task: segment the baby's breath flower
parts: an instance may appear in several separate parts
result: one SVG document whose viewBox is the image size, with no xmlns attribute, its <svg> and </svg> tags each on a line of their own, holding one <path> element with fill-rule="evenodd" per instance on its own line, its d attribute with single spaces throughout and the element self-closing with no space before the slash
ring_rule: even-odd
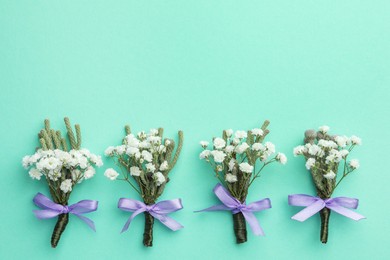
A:
<svg viewBox="0 0 390 260">
<path fill-rule="evenodd" d="M 110 168 L 109 168 L 105 171 L 104 175 L 111 180 L 116 180 L 116 179 L 119 175 L 114 169 Z"/>
<path fill-rule="evenodd" d="M 329 171 L 327 174 L 323 175 L 324 178 L 329 179 L 333 179 L 337 176 L 336 175 L 333 171 Z"/>
<path fill-rule="evenodd" d="M 306 165 L 305 165 L 308 170 L 310 170 L 315 164 L 316 160 L 313 158 L 309 158 L 306 163 Z"/>
<path fill-rule="evenodd" d="M 353 159 L 349 162 L 349 166 L 354 169 L 358 169 L 360 166 L 359 161 L 357 159 Z"/>
<path fill-rule="evenodd" d="M 227 173 L 225 177 L 225 180 L 230 183 L 238 182 L 237 181 L 237 176 L 229 173 Z"/>
</svg>

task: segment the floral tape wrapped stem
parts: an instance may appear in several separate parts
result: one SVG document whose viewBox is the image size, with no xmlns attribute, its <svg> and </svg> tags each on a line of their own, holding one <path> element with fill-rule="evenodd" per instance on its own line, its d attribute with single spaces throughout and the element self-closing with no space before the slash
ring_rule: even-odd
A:
<svg viewBox="0 0 390 260">
<path fill-rule="evenodd" d="M 155 217 L 158 216 L 160 221 L 174 231 L 183 227 L 165 214 L 178 210 L 182 208 L 181 202 L 175 200 L 156 203 L 163 192 L 165 187 L 169 180 L 168 173 L 172 170 L 176 163 L 180 154 L 183 142 L 183 135 L 182 131 L 178 131 L 179 141 L 176 150 L 174 140 L 162 138 L 163 132 L 163 128 L 155 129 L 151 129 L 149 133 L 140 132 L 136 135 L 132 134 L 129 126 L 125 126 L 126 135 L 121 146 L 112 146 L 108 147 L 105 152 L 106 155 L 113 158 L 115 164 L 120 170 L 122 177 L 117 178 L 120 174 L 111 168 L 106 170 L 105 176 L 112 180 L 119 180 L 127 182 L 141 197 L 145 203 L 128 199 L 120 199 L 118 206 L 119 208 L 126 211 L 134 212 L 129 219 L 122 231 L 126 231 L 132 219 L 141 212 L 144 212 L 145 222 L 143 241 L 144 246 L 149 247 L 153 246 L 153 228 Z M 163 212 L 159 212 L 159 205 L 167 206 Z M 165 222 L 166 218 L 170 220 Z"/>
<path fill-rule="evenodd" d="M 305 131 L 304 145 L 294 148 L 294 156 L 300 155 L 304 156 L 306 160 L 306 168 L 310 171 L 313 182 L 316 188 L 317 196 L 325 201 L 330 199 L 336 188 L 344 178 L 356 169 L 359 168 L 359 162 L 355 159 L 348 161 L 348 156 L 355 146 L 361 144 L 361 139 L 355 136 L 350 137 L 337 135 L 338 136 L 331 136 L 328 134 L 329 128 L 328 126 L 321 126 L 318 131 L 312 130 Z M 320 239 L 322 243 L 327 243 L 329 230 L 329 222 L 331 211 L 329 208 L 325 207 L 319 211 L 321 223 Z M 343 168 L 342 173 L 338 174 L 339 168 Z M 337 182 L 337 175 L 339 175 L 342 174 L 342 175 Z"/>
<path fill-rule="evenodd" d="M 209 143 L 201 140 L 200 144 L 204 150 L 200 154 L 200 158 L 210 164 L 214 171 L 216 177 L 219 181 L 227 190 L 226 196 L 234 198 L 234 201 L 227 199 L 231 202 L 223 202 L 225 206 L 216 206 L 203 211 L 226 210 L 231 210 L 233 215 L 233 228 L 237 244 L 247 242 L 247 236 L 246 221 L 250 218 L 252 222 L 254 220 L 250 216 L 243 214 L 252 208 L 246 209 L 246 199 L 249 188 L 255 179 L 259 178 L 261 173 L 266 166 L 274 162 L 279 162 L 283 164 L 287 162 L 286 156 L 282 153 L 275 154 L 275 146 L 270 142 L 262 143 L 269 132 L 268 128 L 269 121 L 265 121 L 261 128 L 257 128 L 247 131 L 236 131 L 233 136 L 233 130 L 229 129 L 223 131 L 222 138 L 218 137 L 213 139 L 213 150 L 207 150 Z M 256 233 L 260 235 L 262 232 L 256 223 Z M 261 209 L 270 208 L 270 204 Z"/>
<path fill-rule="evenodd" d="M 81 145 L 81 134 L 79 125 L 75 125 L 76 137 L 74 134 L 68 118 L 64 119 L 67 130 L 67 134 L 71 148 L 68 152 L 68 145 L 65 138 L 63 138 L 60 131 L 56 131 L 50 128 L 50 124 L 49 120 L 45 120 L 45 128 L 40 131 L 38 135 L 41 148 L 34 154 L 23 158 L 23 165 L 26 169 L 30 169 L 29 174 L 32 179 L 40 180 L 43 175 L 49 187 L 49 190 L 55 204 L 51 205 L 57 210 L 61 211 L 57 213 L 51 209 L 45 209 L 46 213 L 52 214 L 49 217 L 44 214 L 41 218 L 48 218 L 58 216 L 57 222 L 54 228 L 51 240 L 51 244 L 53 248 L 57 247 L 59 241 L 69 221 L 69 214 L 67 206 L 70 195 L 75 185 L 94 176 L 95 172 L 94 165 L 99 167 L 103 164 L 100 157 L 91 153 L 86 149 L 80 149 Z M 63 213 L 59 208 L 63 208 Z"/>
</svg>

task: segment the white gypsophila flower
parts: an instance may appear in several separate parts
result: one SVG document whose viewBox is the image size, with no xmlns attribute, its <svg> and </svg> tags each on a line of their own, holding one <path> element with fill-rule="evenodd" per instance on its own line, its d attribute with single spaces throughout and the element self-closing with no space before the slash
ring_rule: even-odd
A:
<svg viewBox="0 0 390 260">
<path fill-rule="evenodd" d="M 351 143 L 355 145 L 361 145 L 361 138 L 358 137 L 353 135 L 353 136 L 350 137 Z"/>
<path fill-rule="evenodd" d="M 165 182 L 166 180 L 164 176 L 161 172 L 157 172 L 153 174 L 154 178 L 156 182 L 157 186 L 159 186 Z"/>
<path fill-rule="evenodd" d="M 201 141 L 200 143 L 201 147 L 206 148 L 209 144 L 209 142 L 205 141 Z"/>
<path fill-rule="evenodd" d="M 209 157 L 210 155 L 210 150 L 205 150 L 201 152 L 199 156 L 200 159 L 204 159 Z"/>
<path fill-rule="evenodd" d="M 328 164 L 332 162 L 336 162 L 337 163 L 341 161 L 342 157 L 342 156 L 338 150 L 334 149 L 333 149 L 329 151 L 329 155 L 326 158 L 326 163 Z"/>
<path fill-rule="evenodd" d="M 169 146 L 171 143 L 171 141 L 167 139 L 165 141 L 165 146 Z"/>
<path fill-rule="evenodd" d="M 164 145 L 160 145 L 158 148 L 158 153 L 162 154 L 166 152 L 166 147 Z"/>
<path fill-rule="evenodd" d="M 274 144 L 270 142 L 267 142 L 265 143 L 266 151 L 268 154 L 269 155 L 275 153 L 275 146 Z"/>
<path fill-rule="evenodd" d="M 223 166 L 221 165 L 217 165 L 216 168 L 217 171 L 220 172 L 223 170 Z"/>
<path fill-rule="evenodd" d="M 165 161 L 160 165 L 159 169 L 160 171 L 164 171 L 169 169 L 169 166 L 167 161 Z"/>
<path fill-rule="evenodd" d="M 78 169 L 73 170 L 71 172 L 72 179 L 75 183 L 77 181 L 79 184 L 82 180 L 82 172 Z"/>
<path fill-rule="evenodd" d="M 224 152 L 216 150 L 212 150 L 214 151 L 211 151 L 211 155 L 213 156 L 215 162 L 218 163 L 222 163 L 224 160 L 226 156 L 226 154 Z"/>
<path fill-rule="evenodd" d="M 48 176 L 50 180 L 57 181 L 61 176 L 61 172 L 57 170 L 52 170 L 48 172 L 47 175 Z"/>
<path fill-rule="evenodd" d="M 71 179 L 67 179 L 63 181 L 62 182 L 60 186 L 60 189 L 65 193 L 67 193 L 71 191 L 72 191 L 72 181 Z"/>
<path fill-rule="evenodd" d="M 97 155 L 99 156 L 96 156 L 96 158 L 94 157 L 93 161 L 97 167 L 101 167 L 103 164 L 101 156 Z"/>
<path fill-rule="evenodd" d="M 31 156 L 29 158 L 29 163 L 30 165 L 34 164 L 39 160 L 41 159 L 41 150 L 37 150 L 39 151 L 37 152 Z"/>
<path fill-rule="evenodd" d="M 262 155 L 261 153 L 260 159 L 262 162 L 266 162 L 268 160 L 269 156 L 269 153 L 268 155 L 265 151 Z"/>
<path fill-rule="evenodd" d="M 358 160 L 356 159 L 352 159 L 351 161 L 350 159 L 349 166 L 354 169 L 358 169 L 360 166 L 360 164 Z"/>
<path fill-rule="evenodd" d="M 322 149 L 317 145 L 313 144 L 308 150 L 308 152 L 310 155 L 314 155 L 314 156 L 319 154 L 320 152 L 321 154 Z"/>
<path fill-rule="evenodd" d="M 327 174 L 323 175 L 324 178 L 329 179 L 333 179 L 337 176 L 336 175 L 331 169 Z"/>
<path fill-rule="evenodd" d="M 29 159 L 30 161 L 30 156 L 24 156 L 22 160 L 22 164 L 25 169 L 28 169 L 29 165 L 30 167 L 30 163 Z"/>
<path fill-rule="evenodd" d="M 154 145 L 160 145 L 161 143 L 161 137 L 159 136 L 149 136 L 147 139 L 147 141 Z"/>
<path fill-rule="evenodd" d="M 341 150 L 339 153 L 342 158 L 346 158 L 347 155 L 348 157 L 349 151 L 344 149 L 345 150 Z"/>
<path fill-rule="evenodd" d="M 85 157 L 90 157 L 91 154 L 89 150 L 85 148 L 83 148 L 79 150 L 81 154 L 87 156 Z M 60 150 L 61 152 L 63 151 L 61 150 Z"/>
<path fill-rule="evenodd" d="M 249 163 L 243 162 L 245 163 L 240 163 L 239 165 L 239 169 L 243 172 L 248 173 L 252 173 L 253 169 L 253 165 L 252 167 Z"/>
<path fill-rule="evenodd" d="M 316 162 L 314 158 L 309 158 L 306 163 L 305 165 L 308 170 L 310 170 L 313 166 L 314 168 L 315 162 Z"/>
<path fill-rule="evenodd" d="M 94 168 L 90 166 L 91 167 L 88 167 L 84 173 L 84 177 L 85 179 L 89 179 L 93 177 L 95 173 L 95 169 Z"/>
<path fill-rule="evenodd" d="M 38 169 L 34 168 L 29 171 L 29 176 L 33 179 L 40 180 L 42 175 L 42 174 Z"/>
<path fill-rule="evenodd" d="M 336 136 L 334 139 L 338 146 L 343 147 L 345 147 L 347 145 L 348 139 L 347 137 L 343 136 Z"/>
<path fill-rule="evenodd" d="M 239 138 L 234 138 L 232 141 L 233 145 L 237 145 L 241 142 Z"/>
<path fill-rule="evenodd" d="M 116 149 L 117 154 L 121 155 L 125 153 L 126 149 L 125 145 L 119 145 L 121 146 L 117 146 Z"/>
<path fill-rule="evenodd" d="M 140 176 L 141 172 L 142 171 L 138 168 L 140 167 L 135 166 L 131 166 L 133 167 L 130 167 L 130 175 L 135 176 Z"/>
<path fill-rule="evenodd" d="M 156 129 L 150 129 L 149 134 L 153 136 L 154 136 L 158 134 L 158 130 Z"/>
<path fill-rule="evenodd" d="M 143 150 L 141 154 L 144 160 L 149 161 L 147 162 L 151 162 L 153 158 L 152 154 L 149 152 L 145 150 Z"/>
<path fill-rule="evenodd" d="M 53 157 L 49 157 L 49 158 L 43 160 L 44 164 L 44 169 L 49 170 L 53 170 L 55 169 L 59 166 L 60 162 L 57 158 Z"/>
<path fill-rule="evenodd" d="M 233 171 L 234 168 L 236 163 L 236 160 L 232 158 L 229 162 L 228 166 L 229 168 L 228 169 L 230 172 Z"/>
<path fill-rule="evenodd" d="M 148 163 L 145 165 L 148 172 L 152 172 L 153 173 L 156 169 L 155 165 L 152 163 Z"/>
<path fill-rule="evenodd" d="M 320 126 L 319 129 L 322 133 L 327 133 L 330 129 L 330 127 L 326 125 L 322 125 L 324 126 Z"/>
<path fill-rule="evenodd" d="M 251 133 L 256 136 L 262 136 L 263 134 L 263 130 L 258 128 L 255 128 L 251 130 Z"/>
<path fill-rule="evenodd" d="M 127 145 L 131 147 L 137 147 L 138 149 L 140 141 L 136 138 L 135 139 L 134 135 L 131 134 L 126 137 Z"/>
<path fill-rule="evenodd" d="M 127 154 L 131 156 L 133 156 L 137 153 L 139 153 L 139 148 L 135 147 L 128 147 L 126 151 L 126 155 Z"/>
<path fill-rule="evenodd" d="M 235 148 L 235 152 L 238 154 L 241 154 L 246 151 L 249 147 L 249 145 L 245 142 L 243 143 L 240 145 L 239 145 Z"/>
<path fill-rule="evenodd" d="M 89 165 L 88 159 L 85 157 L 80 157 L 78 161 L 79 167 L 82 169 L 86 169 Z"/>
<path fill-rule="evenodd" d="M 257 151 L 264 151 L 265 149 L 264 145 L 260 143 L 254 143 L 252 146 L 252 150 Z"/>
<path fill-rule="evenodd" d="M 247 133 L 246 131 L 238 130 L 235 132 L 235 138 L 242 139 L 247 137 Z"/>
<path fill-rule="evenodd" d="M 225 180 L 230 183 L 238 182 L 237 181 L 237 176 L 229 173 L 227 173 L 225 177 Z"/>
<path fill-rule="evenodd" d="M 280 163 L 284 165 L 285 164 L 287 163 L 287 158 L 285 154 L 283 153 L 281 153 L 279 152 L 276 157 L 276 160 L 280 162 Z"/>
<path fill-rule="evenodd" d="M 337 150 L 338 146 L 334 141 L 330 140 L 320 139 L 318 142 L 318 146 L 323 146 L 321 147 L 332 149 L 332 148 Z"/>
<path fill-rule="evenodd" d="M 213 141 L 213 144 L 216 149 L 220 149 L 224 148 L 226 144 L 225 140 L 222 140 L 224 139 L 218 137 L 219 138 L 215 138 Z"/>
<path fill-rule="evenodd" d="M 115 151 L 115 147 L 111 146 L 110 146 L 104 151 L 106 152 L 104 152 L 106 156 L 110 156 L 113 155 L 114 151 Z"/>
<path fill-rule="evenodd" d="M 235 147 L 231 145 L 227 145 L 229 146 L 226 146 L 224 150 L 225 150 L 225 152 L 229 154 L 233 152 L 235 148 Z"/>
<path fill-rule="evenodd" d="M 143 142 L 140 142 L 138 147 L 141 149 L 147 149 L 151 147 L 150 143 L 146 141 L 141 141 Z"/>
<path fill-rule="evenodd" d="M 229 129 L 225 130 L 226 135 L 228 138 L 232 136 L 233 132 L 233 130 L 232 129 Z"/>
<path fill-rule="evenodd" d="M 305 146 L 301 145 L 296 147 L 293 149 L 293 152 L 294 156 L 302 155 L 306 150 Z"/>
<path fill-rule="evenodd" d="M 110 168 L 106 169 L 106 170 L 104 174 L 104 176 L 111 180 L 116 180 L 119 175 L 113 168 Z"/>
</svg>

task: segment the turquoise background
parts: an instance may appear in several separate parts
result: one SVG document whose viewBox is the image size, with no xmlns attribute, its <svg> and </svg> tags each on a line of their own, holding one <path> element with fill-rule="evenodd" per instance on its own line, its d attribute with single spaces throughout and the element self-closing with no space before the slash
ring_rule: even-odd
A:
<svg viewBox="0 0 390 260">
<path fill-rule="evenodd" d="M 390 1 L 206 1 L 30 1 L 0 0 L 0 117 L 1 155 L 0 259 L 138 259 L 233 259 L 238 257 L 246 259 L 390 259 L 388 186 L 390 175 L 388 171 L 390 74 Z M 32 181 L 21 165 L 21 157 L 33 153 L 44 118 L 50 118 L 54 128 L 64 130 L 63 116 L 69 116 L 72 122 L 82 124 L 83 146 L 100 155 L 108 145 L 119 144 L 124 133 L 123 126 L 129 122 L 135 131 L 163 126 L 167 136 L 176 137 L 177 130 L 182 129 L 186 136 L 183 151 L 162 199 L 183 198 L 185 209 L 171 215 L 185 226 L 183 230 L 172 232 L 158 222 L 155 226 L 154 248 L 143 248 L 142 243 L 143 217 L 137 217 L 127 233 L 119 233 L 129 214 L 115 208 L 119 197 L 138 198 L 136 193 L 123 183 L 110 181 L 103 176 L 104 170 L 114 165 L 106 159 L 94 178 L 78 186 L 71 196 L 71 203 L 84 199 L 100 200 L 99 210 L 88 215 L 98 225 L 96 234 L 73 215 L 57 249 L 53 250 L 49 242 L 55 220 L 39 220 L 34 217 L 32 198 L 38 192 L 49 193 L 44 182 Z M 216 182 L 208 165 L 198 159 L 199 141 L 220 135 L 223 128 L 250 129 L 260 125 L 266 119 L 271 120 L 269 140 L 289 156 L 288 165 L 272 165 L 250 190 L 248 202 L 270 196 L 274 208 L 256 214 L 266 233 L 266 237 L 256 237 L 249 231 L 249 241 L 241 245 L 235 245 L 231 216 L 228 212 L 194 214 L 193 211 L 218 203 L 212 191 Z M 315 194 L 302 158 L 294 158 L 291 153 L 294 146 L 301 144 L 304 130 L 324 124 L 331 126 L 333 133 L 362 136 L 363 144 L 352 155 L 361 161 L 361 168 L 337 189 L 335 196 L 360 197 L 359 213 L 368 216 L 366 220 L 355 222 L 337 214 L 331 216 L 329 243 L 323 246 L 319 240 L 319 217 L 315 216 L 303 223 L 289 220 L 300 208 L 287 206 L 287 195 L 293 193 Z"/>
</svg>

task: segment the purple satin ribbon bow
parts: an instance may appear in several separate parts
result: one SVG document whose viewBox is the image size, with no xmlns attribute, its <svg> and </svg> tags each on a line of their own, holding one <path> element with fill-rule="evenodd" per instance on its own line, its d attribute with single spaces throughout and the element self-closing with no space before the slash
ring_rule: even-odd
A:
<svg viewBox="0 0 390 260">
<path fill-rule="evenodd" d="M 249 224 L 254 234 L 264 236 L 264 233 L 258 221 L 253 213 L 259 211 L 271 208 L 271 202 L 269 198 L 253 202 L 247 205 L 242 203 L 231 195 L 228 190 L 225 189 L 221 184 L 217 184 L 213 190 L 215 194 L 223 204 L 219 205 L 212 206 L 208 208 L 194 212 L 220 211 L 230 211 L 234 214 L 241 212 L 246 220 Z"/>
<path fill-rule="evenodd" d="M 90 219 L 81 215 L 82 214 L 92 212 L 97 210 L 98 205 L 98 201 L 92 200 L 83 200 L 69 206 L 65 206 L 60 204 L 55 203 L 48 198 L 44 194 L 39 193 L 33 198 L 33 202 L 43 210 L 35 210 L 33 211 L 36 217 L 40 219 L 46 219 L 53 218 L 61 214 L 69 213 L 73 214 L 79 218 L 83 221 L 92 229 L 96 231 L 95 227 L 94 222 Z"/>
<path fill-rule="evenodd" d="M 348 208 L 356 209 L 358 206 L 358 199 L 343 197 L 330 198 L 325 200 L 321 199 L 321 198 L 303 194 L 288 195 L 288 201 L 289 205 L 296 206 L 305 206 L 306 208 L 302 210 L 293 216 L 292 219 L 302 222 L 309 218 L 321 210 L 326 207 L 327 208 L 342 215 L 354 220 L 357 221 L 365 218 L 364 216 L 357 213 L 351 210 L 347 209 Z"/>
<path fill-rule="evenodd" d="M 151 214 L 155 218 L 157 219 L 163 224 L 169 228 L 174 231 L 184 228 L 180 223 L 166 215 L 168 214 L 183 209 L 183 207 L 180 199 L 169 200 L 161 201 L 155 204 L 151 205 L 147 205 L 140 201 L 125 198 L 121 198 L 118 203 L 118 208 L 125 211 L 134 212 L 129 218 L 125 224 L 121 232 L 125 232 L 128 228 L 132 220 L 139 214 L 143 212 L 147 212 Z"/>
</svg>

